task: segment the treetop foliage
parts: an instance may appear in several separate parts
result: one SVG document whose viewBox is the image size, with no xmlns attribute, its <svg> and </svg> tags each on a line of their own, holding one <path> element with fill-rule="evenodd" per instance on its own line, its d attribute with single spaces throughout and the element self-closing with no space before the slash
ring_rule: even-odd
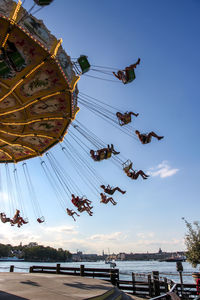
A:
<svg viewBox="0 0 200 300">
<path fill-rule="evenodd" d="M 184 219 L 186 218 L 182 218 L 184 221 L 188 230 L 188 231 L 185 236 L 185 244 L 187 248 L 186 256 L 188 261 L 192 266 L 196 268 L 199 263 L 200 265 L 200 224 L 198 221 L 194 221 L 193 224 Z"/>
</svg>

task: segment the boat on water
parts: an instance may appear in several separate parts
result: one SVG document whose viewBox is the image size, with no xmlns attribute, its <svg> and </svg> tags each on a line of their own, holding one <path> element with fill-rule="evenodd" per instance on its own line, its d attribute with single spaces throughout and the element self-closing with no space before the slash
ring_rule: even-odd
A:
<svg viewBox="0 0 200 300">
<path fill-rule="evenodd" d="M 110 264 L 111 269 L 112 268 L 115 268 L 116 267 L 116 263 L 113 261 L 105 261 L 105 264 Z"/>
<path fill-rule="evenodd" d="M 173 257 L 169 257 L 164 259 L 158 260 L 161 262 L 165 261 L 166 262 L 185 262 L 186 260 L 186 256 L 171 256 Z"/>
<path fill-rule="evenodd" d="M 24 259 L 23 258 L 19 258 L 15 256 L 13 257 L 2 257 L 0 258 L 0 262 L 3 261 L 3 262 L 8 261 L 8 262 L 17 261 L 24 261 Z"/>
</svg>

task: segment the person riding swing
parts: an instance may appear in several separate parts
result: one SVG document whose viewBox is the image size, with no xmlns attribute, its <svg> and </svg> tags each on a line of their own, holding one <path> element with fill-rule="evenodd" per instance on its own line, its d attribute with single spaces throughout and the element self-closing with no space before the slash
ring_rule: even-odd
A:
<svg viewBox="0 0 200 300">
<path fill-rule="evenodd" d="M 11 219 L 5 216 L 7 215 L 3 212 L 4 213 L 0 213 L 0 218 L 2 223 L 12 222 L 11 221 Z"/>
<path fill-rule="evenodd" d="M 95 161 L 101 161 L 101 160 L 110 158 L 112 154 L 114 155 L 118 155 L 120 152 L 115 151 L 113 144 L 111 144 L 111 147 L 109 144 L 107 148 L 103 148 L 96 151 L 92 150 L 90 150 L 90 154 L 92 159 Z"/>
<path fill-rule="evenodd" d="M 29 221 L 25 221 L 20 215 L 20 210 L 16 209 L 16 212 L 13 218 L 13 220 L 12 218 L 10 222 L 12 227 L 13 226 L 16 224 L 17 224 L 17 227 L 21 227 L 23 224 L 27 224 L 28 222 Z"/>
<path fill-rule="evenodd" d="M 163 139 L 165 137 L 163 136 L 159 136 L 154 132 L 153 131 L 147 134 L 141 134 L 137 129 L 135 132 L 139 139 L 142 144 L 147 144 L 151 142 L 152 137 L 154 137 L 158 139 L 159 140 Z"/>
<path fill-rule="evenodd" d="M 74 220 L 75 222 L 76 220 L 74 216 L 75 213 L 78 217 L 81 215 L 77 214 L 74 210 L 71 210 L 67 208 L 66 210 L 68 215 L 72 217 Z"/>
<path fill-rule="evenodd" d="M 119 70 L 117 73 L 117 75 L 114 71 L 113 74 L 116 78 L 120 80 L 125 84 L 126 84 L 134 80 L 135 78 L 135 74 L 134 70 L 139 63 L 140 65 L 140 59 L 139 57 L 136 63 L 131 65 L 127 67 L 123 70 Z"/>
<path fill-rule="evenodd" d="M 106 204 L 109 202 L 110 202 L 114 205 L 118 204 L 116 203 L 118 202 L 114 201 L 115 200 L 111 197 L 107 197 L 104 193 L 100 193 L 101 199 L 101 201 L 99 202 Z"/>
<path fill-rule="evenodd" d="M 150 175 L 146 175 L 142 170 L 137 171 L 135 170 L 131 170 L 127 172 L 126 171 L 127 176 L 134 180 L 136 180 L 139 176 L 140 175 L 143 179 L 147 179 L 149 176 Z"/>
<path fill-rule="evenodd" d="M 116 192 L 114 191 L 119 191 L 120 193 L 124 194 L 127 192 L 122 190 L 118 187 L 112 188 L 111 188 L 110 184 L 109 186 L 108 184 L 106 188 L 105 185 L 101 185 L 100 187 L 104 190 L 104 192 L 110 195 L 112 195 Z"/>
<path fill-rule="evenodd" d="M 146 174 L 141 170 L 137 171 L 135 169 L 134 171 L 132 167 L 133 163 L 129 160 L 123 164 L 123 169 L 127 176 L 132 179 L 135 180 L 140 176 L 144 179 L 146 179 L 150 176 Z"/>
<path fill-rule="evenodd" d="M 85 198 L 84 200 L 83 196 L 81 199 L 77 196 L 76 198 L 74 194 L 70 195 L 72 196 L 72 200 L 71 201 L 74 205 L 75 206 L 76 206 L 78 211 L 80 212 L 84 212 L 85 210 L 91 217 L 93 213 L 91 210 L 93 208 L 91 205 L 90 207 L 91 201 Z"/>
<path fill-rule="evenodd" d="M 136 118 L 139 114 L 140 113 L 128 112 L 127 112 L 123 114 L 119 112 L 117 112 L 116 115 L 118 119 L 120 127 L 121 126 L 122 126 L 127 124 L 131 122 L 131 115 L 134 115 Z"/>
</svg>

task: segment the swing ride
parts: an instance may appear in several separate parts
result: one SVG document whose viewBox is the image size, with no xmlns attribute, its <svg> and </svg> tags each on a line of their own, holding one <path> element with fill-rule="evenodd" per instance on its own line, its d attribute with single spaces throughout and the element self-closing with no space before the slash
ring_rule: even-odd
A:
<svg viewBox="0 0 200 300">
<path fill-rule="evenodd" d="M 22 6 L 21 0 L 17 3 L 12 0 L 0 0 L 0 21 L 1 27 L 0 48 L 0 163 L 5 163 L 5 167 L 8 197 L 10 201 L 10 218 L 6 212 L 0 212 L 0 220 L 13 226 L 20 227 L 30 222 L 26 216 L 24 201 L 16 163 L 22 161 L 23 175 L 36 219 L 39 224 L 45 222 L 35 190 L 26 160 L 36 157 L 39 157 L 41 167 L 47 180 L 52 188 L 63 210 L 76 221 L 73 215 L 80 216 L 74 210 L 68 208 L 66 197 L 79 213 L 87 212 L 89 216 L 93 216 L 92 207 L 92 201 L 87 198 L 80 189 L 76 180 L 74 181 L 50 150 L 54 146 L 58 144 L 66 158 L 73 166 L 81 181 L 89 187 L 100 202 L 106 204 L 110 201 L 113 205 L 117 204 L 112 197 L 108 197 L 98 189 L 103 188 L 106 193 L 111 195 L 116 191 L 125 194 L 119 187 L 111 188 L 104 178 L 99 175 L 91 164 L 91 160 L 97 161 L 108 160 L 124 171 L 132 179 L 137 179 L 140 174 L 146 180 L 148 176 L 141 170 L 137 172 L 132 169 L 132 162 L 124 157 L 111 146 L 99 138 L 75 118 L 79 110 L 78 103 L 99 117 L 105 120 L 132 138 L 138 139 L 134 136 L 132 116 L 137 117 L 139 113 L 127 112 L 123 113 L 109 104 L 78 91 L 77 83 L 82 75 L 104 80 L 117 82 L 116 78 L 126 84 L 132 82 L 135 78 L 135 68 L 140 62 L 140 58 L 136 62 L 123 70 L 113 71 L 114 68 L 91 65 L 86 55 L 82 55 L 77 59 L 71 60 L 61 45 L 62 41 L 53 36 L 40 19 L 34 17 L 32 11 L 37 4 L 41 9 L 50 4 L 53 0 L 35 0 L 30 10 L 26 11 Z M 98 72 L 103 76 L 113 76 L 111 80 L 86 74 L 90 71 Z M 12 175 L 9 164 L 13 162 L 14 170 Z M 74 148 L 72 141 L 77 144 Z"/>
</svg>

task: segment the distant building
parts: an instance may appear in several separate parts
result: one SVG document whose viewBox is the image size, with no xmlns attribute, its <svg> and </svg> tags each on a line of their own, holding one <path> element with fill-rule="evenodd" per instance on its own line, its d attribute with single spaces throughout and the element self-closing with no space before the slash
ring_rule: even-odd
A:
<svg viewBox="0 0 200 300">
<path fill-rule="evenodd" d="M 84 254 L 80 251 L 77 251 L 77 253 L 72 254 L 72 260 L 77 262 L 86 261 L 97 261 L 98 259 L 98 255 L 96 254 Z"/>
<path fill-rule="evenodd" d="M 38 246 L 38 243 L 34 242 L 32 242 L 28 244 L 27 247 L 28 248 L 34 247 Z"/>
<path fill-rule="evenodd" d="M 126 260 L 126 253 L 119 253 L 117 256 L 117 260 Z"/>
</svg>

